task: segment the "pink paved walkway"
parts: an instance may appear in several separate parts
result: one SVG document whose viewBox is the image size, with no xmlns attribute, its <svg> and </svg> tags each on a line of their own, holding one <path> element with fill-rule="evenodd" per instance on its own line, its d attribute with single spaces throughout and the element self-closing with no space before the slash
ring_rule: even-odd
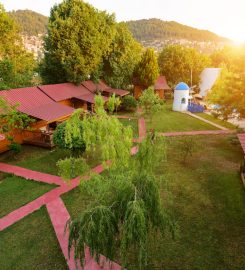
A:
<svg viewBox="0 0 245 270">
<path fill-rule="evenodd" d="M 2 163 L 0 163 L 0 171 L 13 174 L 24 178 L 51 184 L 59 185 L 60 186 L 50 191 L 31 202 L 17 209 L 0 219 L 0 231 L 1 231 L 12 225 L 35 211 L 46 205 L 58 239 L 63 253 L 67 261 L 68 266 L 70 270 L 76 270 L 74 260 L 69 260 L 67 248 L 67 234 L 64 234 L 64 228 L 67 221 L 70 217 L 68 212 L 63 203 L 60 196 L 70 191 L 78 186 L 80 182 L 80 177 L 74 178 L 68 186 L 60 177 L 39 172 L 34 171 L 20 167 Z M 117 270 L 121 269 L 119 265 L 115 263 L 109 264 L 105 257 L 101 255 L 100 262 L 100 267 L 91 257 L 87 248 L 86 253 L 86 264 L 84 270 L 102 270 L 100 269 L 108 270 Z M 142 140 L 146 134 L 145 123 L 144 118 L 139 118 L 139 135 Z M 99 174 L 104 171 L 104 167 L 101 164 L 92 169 L 92 172 Z M 135 155 L 138 151 L 138 147 L 133 147 L 131 150 L 131 155 Z M 89 180 L 90 176 L 83 176 L 82 180 Z M 109 160 L 107 164 L 110 164 Z"/>
<path fill-rule="evenodd" d="M 142 142 L 142 141 L 146 136 L 146 126 L 145 119 L 142 117 L 140 117 L 138 121 L 138 125 L 139 137 L 137 141 L 138 142 Z"/>
<path fill-rule="evenodd" d="M 158 133 L 161 136 L 169 137 L 178 136 L 187 136 L 204 135 L 221 135 L 232 134 L 236 132 L 233 130 L 211 130 L 209 131 L 205 130 L 203 131 L 194 131 L 178 132 L 174 132 Z"/>
<path fill-rule="evenodd" d="M 49 184 L 64 185 L 65 183 L 60 177 L 48 174 L 35 171 L 12 165 L 3 163 L 0 163 L 0 171 L 7 173 L 13 174 L 17 176 L 22 177 L 28 180 L 30 179 L 35 181 L 42 182 Z"/>
<path fill-rule="evenodd" d="M 0 231 L 1 231 L 12 225 L 23 218 L 30 214 L 39 209 L 46 204 L 56 199 L 63 194 L 70 191 L 71 190 L 78 186 L 80 181 L 79 179 L 74 179 L 71 185 L 64 185 L 60 187 L 54 189 L 48 192 L 31 202 L 17 209 L 0 219 Z"/>
<path fill-rule="evenodd" d="M 74 252 L 71 253 L 69 259 L 68 252 L 68 231 L 64 232 L 65 225 L 70 218 L 70 216 L 61 198 L 58 198 L 47 204 L 47 209 L 52 223 L 58 240 L 61 248 L 70 270 L 82 269 L 79 262 L 76 263 L 74 260 Z M 90 255 L 88 247 L 86 250 L 85 265 L 84 270 L 99 270 L 103 269 L 106 270 L 117 270 L 121 269 L 119 265 L 115 263 L 109 263 L 104 256 L 101 256 L 100 261 L 100 265 L 98 265 L 94 259 Z"/>
</svg>

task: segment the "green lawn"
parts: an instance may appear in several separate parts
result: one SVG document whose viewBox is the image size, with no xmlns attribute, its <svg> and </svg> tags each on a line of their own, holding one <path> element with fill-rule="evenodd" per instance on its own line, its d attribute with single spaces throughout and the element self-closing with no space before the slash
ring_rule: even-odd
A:
<svg viewBox="0 0 245 270">
<path fill-rule="evenodd" d="M 0 233 L 0 269 L 3 270 L 66 270 L 68 269 L 53 228 L 47 212 L 46 207 L 42 207 L 41 209 L 28 216 Z"/>
<path fill-rule="evenodd" d="M 6 215 L 12 211 L 30 202 L 35 199 L 54 188 L 56 186 L 36 182 L 24 179 L 16 176 L 6 175 L 0 182 L 0 218 Z"/>
<path fill-rule="evenodd" d="M 181 138 L 167 138 L 168 149 L 167 158 L 167 163 L 162 163 L 156 171 L 159 176 L 165 175 L 169 184 L 169 188 L 173 195 L 173 202 L 165 201 L 166 195 L 163 190 L 163 203 L 176 217 L 180 229 L 178 238 L 174 241 L 168 235 L 149 238 L 150 254 L 148 267 L 144 270 L 158 270 L 163 269 L 174 270 L 179 269 L 183 270 L 196 269 L 204 270 L 245 269 L 245 253 L 244 249 L 245 237 L 244 231 L 245 217 L 245 202 L 244 189 L 239 174 L 239 165 L 242 158 L 242 152 L 239 144 L 235 144 L 234 136 L 196 136 L 191 138 L 197 142 L 197 147 L 192 157 L 188 159 L 187 165 L 182 163 L 180 148 Z M 0 269 L 66 269 L 66 265 L 45 209 L 45 208 L 27 217 L 4 231 L 0 233 Z M 62 196 L 62 197 L 72 217 L 77 217 L 85 209 L 89 202 L 89 198 L 82 197 L 78 188 Z M 140 269 L 131 254 L 131 262 L 127 269 L 131 270 Z M 16 197 L 20 196 L 16 192 Z"/>
<path fill-rule="evenodd" d="M 58 175 L 58 169 L 56 165 L 57 161 L 65 158 L 70 156 L 69 150 L 65 150 L 54 148 L 51 150 L 43 148 L 32 146 L 26 145 L 22 145 L 22 150 L 15 158 L 10 151 L 4 153 L 0 155 L 0 162 L 4 162 L 15 165 L 23 167 L 29 169 L 54 175 Z M 84 158 L 86 158 L 89 165 L 93 167 L 100 163 L 99 162 L 100 155 L 97 153 L 92 156 L 88 156 L 84 154 Z"/>
<path fill-rule="evenodd" d="M 136 138 L 138 137 L 138 119 L 119 119 L 119 120 L 123 125 L 127 126 L 131 126 L 133 131 L 133 135 L 135 139 Z"/>
<path fill-rule="evenodd" d="M 204 113 L 198 113 L 197 115 L 208 120 L 213 122 L 226 128 L 231 129 L 236 129 L 236 126 L 226 121 L 224 121 L 214 117 L 214 116 Z"/>
<path fill-rule="evenodd" d="M 151 120 L 146 118 L 147 128 L 148 130 L 153 129 L 158 132 L 172 132 L 185 131 L 189 131 L 196 130 L 194 131 L 203 130 L 213 130 L 217 129 L 217 128 L 213 126 L 202 121 L 192 117 L 186 114 L 181 113 L 172 111 L 172 105 L 168 103 L 167 103 L 162 111 L 153 116 L 152 121 Z"/>
<path fill-rule="evenodd" d="M 173 196 L 173 204 L 164 201 L 164 205 L 176 216 L 180 230 L 178 239 L 174 241 L 167 235 L 163 236 L 153 237 L 149 240 L 150 249 L 149 266 L 145 269 L 208 269 L 232 269 L 244 269 L 245 263 L 245 252 L 243 247 L 245 240 L 244 228 L 245 220 L 245 202 L 244 189 L 238 172 L 242 154 L 239 144 L 234 145 L 230 137 L 208 136 L 196 136 L 192 138 L 197 142 L 197 148 L 194 154 L 185 166 L 182 163 L 181 154 L 178 149 L 182 139 L 172 138 L 167 139 L 168 147 L 168 159 L 167 164 L 163 164 L 157 169 L 157 174 L 164 175 L 168 180 L 169 186 Z M 62 197 L 72 217 L 79 217 L 79 213 L 85 209 L 89 201 L 81 196 L 79 189 L 75 189 Z M 128 270 L 139 269 L 132 256 L 131 263 L 127 268 Z M 166 196 L 163 191 L 163 198 Z"/>
</svg>

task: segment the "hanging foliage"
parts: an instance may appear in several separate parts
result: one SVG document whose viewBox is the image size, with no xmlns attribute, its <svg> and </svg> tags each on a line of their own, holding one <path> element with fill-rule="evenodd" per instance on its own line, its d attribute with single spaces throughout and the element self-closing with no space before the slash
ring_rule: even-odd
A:
<svg viewBox="0 0 245 270">
<path fill-rule="evenodd" d="M 95 114 L 91 115 L 85 115 L 83 122 L 83 127 L 84 129 L 83 134 L 84 140 L 86 144 L 86 151 L 92 151 L 99 148 L 101 151 L 101 157 L 102 161 L 106 166 L 106 161 L 110 160 L 113 166 L 120 162 L 121 166 L 127 166 L 130 156 L 130 152 L 132 145 L 133 132 L 131 127 L 127 127 L 123 126 L 119 120 L 115 117 L 107 115 L 107 114 L 104 108 L 104 101 L 102 96 L 98 95 L 95 99 Z"/>
<path fill-rule="evenodd" d="M 87 172 L 88 172 L 89 168 L 86 162 L 83 158 L 77 158 L 72 157 L 61 160 L 60 159 L 57 163 L 59 174 L 62 178 L 68 182 L 72 179 L 76 177 L 78 175 L 82 175 Z"/>
<path fill-rule="evenodd" d="M 147 265 L 148 249 L 147 242 L 150 235 L 156 233 L 163 233 L 167 229 L 174 234 L 176 225 L 173 218 L 169 214 L 163 207 L 162 201 L 160 196 L 159 181 L 154 175 L 152 170 L 149 170 L 150 165 L 144 168 L 141 164 L 147 164 L 142 160 L 150 160 L 151 154 L 154 161 L 159 165 L 159 161 L 165 162 L 165 154 L 160 161 L 158 153 L 151 152 L 152 147 L 156 150 L 159 145 L 149 136 L 140 148 L 139 152 L 131 161 L 131 166 L 123 169 L 119 167 L 109 170 L 108 174 L 103 176 L 93 176 L 90 181 L 82 182 L 81 187 L 82 194 L 89 197 L 91 201 L 86 211 L 81 215 L 79 219 L 73 220 L 67 224 L 70 230 L 69 239 L 69 252 L 73 246 L 75 249 L 75 258 L 80 260 L 84 265 L 85 252 L 84 254 L 84 244 L 88 245 L 91 249 L 92 256 L 98 261 L 101 253 L 112 260 L 118 255 L 118 247 L 120 252 L 122 268 L 123 270 L 127 266 L 129 258 L 128 253 L 133 250 L 137 256 L 139 269 Z M 160 146 L 164 145 L 164 141 L 162 141 Z"/>
</svg>

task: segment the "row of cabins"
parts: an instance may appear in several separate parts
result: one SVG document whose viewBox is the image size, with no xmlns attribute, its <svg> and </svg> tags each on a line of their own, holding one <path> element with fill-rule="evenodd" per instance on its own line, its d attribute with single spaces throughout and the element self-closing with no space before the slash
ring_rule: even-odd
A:
<svg viewBox="0 0 245 270">
<path fill-rule="evenodd" d="M 121 89 L 115 89 L 108 86 L 105 82 L 101 81 L 97 84 L 90 80 L 82 82 L 80 85 L 75 85 L 71 83 L 67 83 L 48 85 L 43 85 L 32 87 L 23 88 L 0 91 L 0 96 L 7 100 L 8 103 L 12 105 L 18 104 L 17 110 L 35 119 L 35 122 L 32 126 L 31 130 L 20 131 L 16 130 L 11 134 L 14 138 L 14 141 L 20 143 L 31 144 L 46 147 L 53 147 L 52 136 L 53 132 L 57 125 L 69 118 L 75 109 L 81 108 L 85 111 L 93 111 L 94 101 L 95 96 L 99 91 L 106 102 L 110 95 L 114 94 L 117 96 L 122 97 L 129 94 L 129 92 Z M 168 85 L 164 76 L 160 76 L 157 80 L 154 87 L 156 92 L 162 100 L 166 98 L 173 92 Z M 0 153 L 8 150 L 9 142 L 7 139 L 0 139 Z M 134 91 L 134 95 L 136 99 L 141 95 L 143 88 L 135 86 Z"/>
<path fill-rule="evenodd" d="M 92 111 L 93 109 L 95 96 L 99 91 L 106 102 L 111 94 L 115 93 L 118 96 L 122 97 L 130 93 L 124 90 L 111 88 L 102 81 L 97 84 L 91 81 L 86 81 L 77 86 L 71 83 L 66 83 L 50 85 L 44 85 L 32 87 L 15 89 L 0 91 L 0 97 L 6 99 L 9 104 L 13 105 L 18 104 L 17 110 L 26 114 L 35 119 L 35 122 L 32 126 L 31 130 L 20 131 L 16 130 L 11 134 L 14 138 L 15 142 L 30 144 L 47 147 L 53 147 L 52 136 L 53 131 L 59 123 L 65 121 L 72 114 L 75 109 L 80 108 L 84 109 L 86 111 Z M 0 142 L 0 153 L 8 150 L 9 141 L 3 138 Z"/>
</svg>

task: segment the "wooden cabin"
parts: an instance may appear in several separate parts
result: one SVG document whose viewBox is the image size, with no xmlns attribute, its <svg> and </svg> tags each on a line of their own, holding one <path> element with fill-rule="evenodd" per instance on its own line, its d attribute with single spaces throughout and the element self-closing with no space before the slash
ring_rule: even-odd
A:
<svg viewBox="0 0 245 270">
<path fill-rule="evenodd" d="M 24 143 L 29 143 L 46 147 L 52 147 L 52 128 L 55 128 L 57 122 L 61 122 L 65 120 L 73 113 L 74 109 L 68 106 L 57 103 L 50 98 L 46 95 L 37 87 L 29 87 L 27 88 L 23 88 L 0 91 L 0 96 L 4 98 L 10 105 L 14 105 L 18 104 L 17 110 L 28 115 L 33 118 L 35 122 L 32 126 L 31 131 L 24 131 L 16 130 L 12 132 L 11 136 L 13 136 L 15 141 L 21 144 Z M 9 141 L 6 139 L 0 141 L 0 152 L 8 150 Z"/>
<path fill-rule="evenodd" d="M 154 85 L 154 89 L 156 94 L 158 94 L 161 99 L 167 99 L 172 97 L 172 90 L 168 85 L 165 76 L 159 76 Z M 145 89 L 145 88 L 137 84 L 134 87 L 134 96 L 137 100 L 141 95 L 142 93 Z"/>
<path fill-rule="evenodd" d="M 129 92 L 124 90 L 111 88 L 103 82 L 101 81 L 97 84 L 91 81 L 86 81 L 77 86 L 71 83 L 67 83 L 48 85 L 42 85 L 35 87 L 22 88 L 0 91 L 0 96 L 7 100 L 8 103 L 12 105 L 18 104 L 17 110 L 35 119 L 35 122 L 32 126 L 31 130 L 20 131 L 16 130 L 11 134 L 16 142 L 36 145 L 46 147 L 53 147 L 52 135 L 58 123 L 65 121 L 73 113 L 74 109 L 81 108 L 87 111 L 93 111 L 93 108 L 95 100 L 95 96 L 99 89 L 106 103 L 108 97 L 114 93 L 118 96 L 123 96 L 129 94 Z M 0 145 L 0 153 L 4 151 L 8 150 L 9 141 L 1 136 Z"/>
<path fill-rule="evenodd" d="M 159 76 L 155 83 L 154 87 L 155 93 L 157 93 L 161 99 L 167 99 L 172 97 L 172 90 L 168 85 L 166 79 L 166 77 L 164 76 Z"/>
</svg>

